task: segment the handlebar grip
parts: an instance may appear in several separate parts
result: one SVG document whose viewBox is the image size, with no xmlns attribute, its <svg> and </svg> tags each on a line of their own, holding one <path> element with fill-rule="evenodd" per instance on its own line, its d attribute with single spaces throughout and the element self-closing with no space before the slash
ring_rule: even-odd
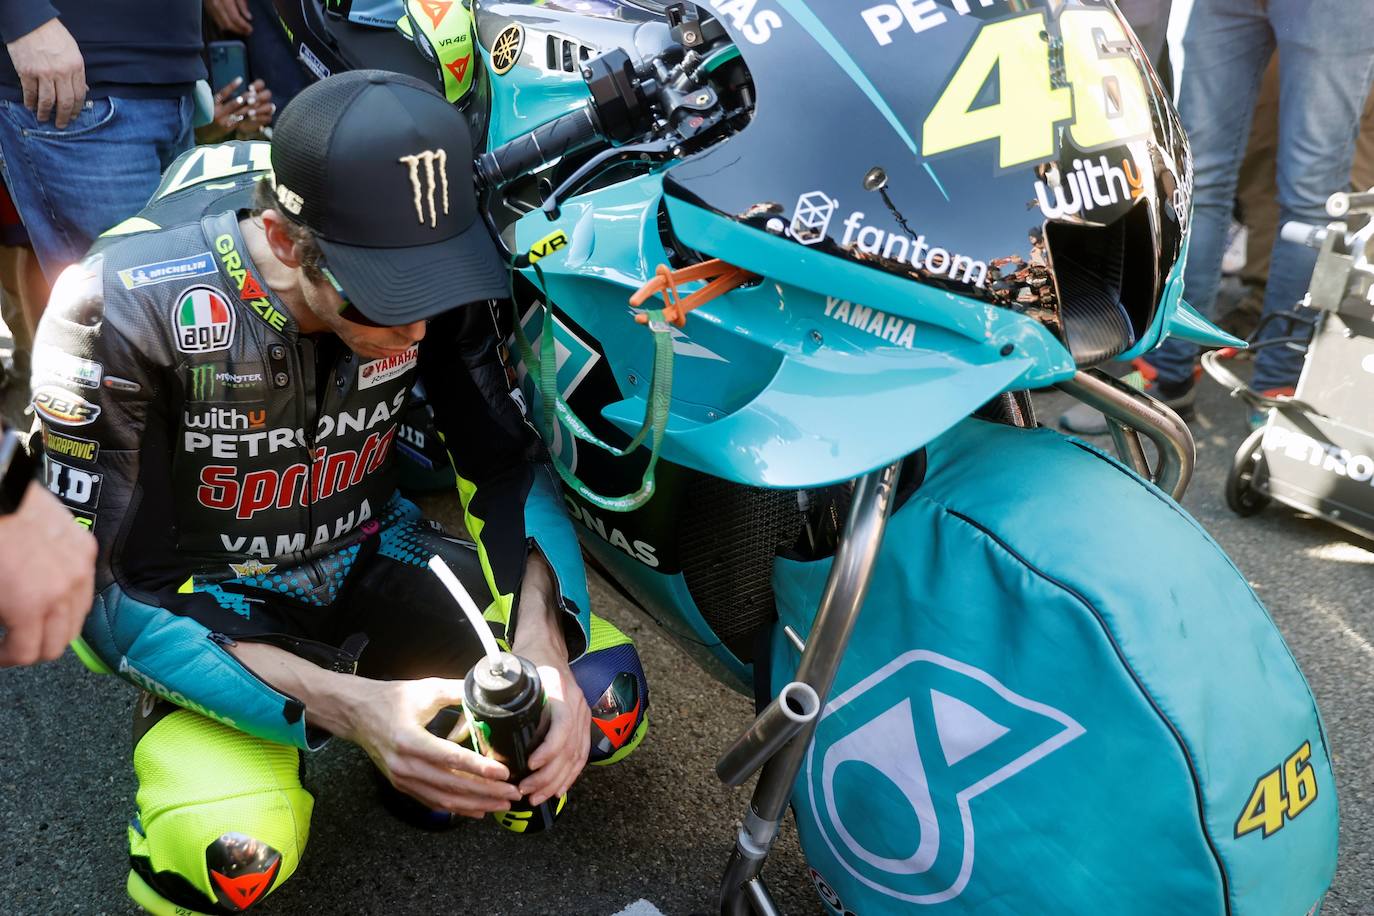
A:
<svg viewBox="0 0 1374 916">
<path fill-rule="evenodd" d="M 1280 236 L 1284 241 L 1316 249 L 1321 248 L 1329 232 L 1327 228 L 1290 220 L 1281 227 Z"/>
<path fill-rule="evenodd" d="M 596 116 L 588 104 L 578 109 L 555 119 L 479 157 L 476 163 L 476 171 L 482 181 L 490 185 L 504 184 L 521 175 L 548 164 L 569 153 L 586 146 L 599 137 L 601 132 Z"/>
<path fill-rule="evenodd" d="M 1342 218 L 1352 211 L 1369 210 L 1374 209 L 1374 190 L 1357 193 L 1336 192 L 1328 199 L 1326 207 L 1328 215 L 1334 218 Z"/>
</svg>

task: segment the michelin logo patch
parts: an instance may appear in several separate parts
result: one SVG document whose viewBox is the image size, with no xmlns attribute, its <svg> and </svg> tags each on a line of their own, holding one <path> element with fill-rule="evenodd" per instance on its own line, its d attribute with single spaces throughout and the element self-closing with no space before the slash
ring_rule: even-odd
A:
<svg viewBox="0 0 1374 916">
<path fill-rule="evenodd" d="M 118 275 L 125 288 L 129 290 L 170 281 L 214 274 L 218 271 L 208 251 L 193 256 L 144 265 L 118 271 Z"/>
</svg>

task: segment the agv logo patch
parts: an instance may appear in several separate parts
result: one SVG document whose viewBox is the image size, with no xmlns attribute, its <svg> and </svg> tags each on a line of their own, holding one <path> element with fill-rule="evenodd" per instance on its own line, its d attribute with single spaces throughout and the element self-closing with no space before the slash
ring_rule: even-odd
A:
<svg viewBox="0 0 1374 916">
<path fill-rule="evenodd" d="M 174 306 L 171 319 L 178 349 L 184 353 L 199 353 L 221 351 L 229 348 L 232 343 L 236 321 L 235 311 L 221 292 L 208 286 L 196 286 L 185 291 Z"/>
</svg>

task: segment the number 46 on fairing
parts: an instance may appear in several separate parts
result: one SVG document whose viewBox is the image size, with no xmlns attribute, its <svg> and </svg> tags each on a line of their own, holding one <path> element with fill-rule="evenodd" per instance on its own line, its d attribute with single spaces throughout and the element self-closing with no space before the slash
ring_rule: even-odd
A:
<svg viewBox="0 0 1374 916">
<path fill-rule="evenodd" d="M 1065 9 L 1058 18 L 1061 39 L 1052 39 L 1041 11 L 983 26 L 924 122 L 922 152 L 929 156 L 992 140 L 1000 141 L 999 163 L 1002 169 L 1053 157 L 1057 151 L 1056 130 L 1059 124 L 1070 120 L 1069 135 L 1077 148 L 1085 152 L 1144 136 L 1151 127 L 1149 103 L 1142 74 L 1131 53 L 1132 43 L 1116 14 L 1104 9 Z M 974 109 L 975 101 L 995 73 L 996 102 Z M 1062 41 L 1062 76 L 1057 80 L 1051 65 Z"/>
</svg>

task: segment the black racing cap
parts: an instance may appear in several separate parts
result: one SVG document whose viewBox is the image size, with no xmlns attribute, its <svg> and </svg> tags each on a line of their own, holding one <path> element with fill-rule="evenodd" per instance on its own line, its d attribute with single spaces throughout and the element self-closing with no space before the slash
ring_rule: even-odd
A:
<svg viewBox="0 0 1374 916">
<path fill-rule="evenodd" d="M 283 212 L 315 233 L 329 269 L 352 304 L 373 322 L 390 326 L 407 324 L 471 302 L 509 296 L 506 267 L 478 213 L 473 181 L 471 136 L 464 116 L 435 91 L 414 78 L 386 71 L 362 70 L 337 74 L 307 87 L 286 106 L 276 121 L 271 149 L 276 203 Z"/>
</svg>

